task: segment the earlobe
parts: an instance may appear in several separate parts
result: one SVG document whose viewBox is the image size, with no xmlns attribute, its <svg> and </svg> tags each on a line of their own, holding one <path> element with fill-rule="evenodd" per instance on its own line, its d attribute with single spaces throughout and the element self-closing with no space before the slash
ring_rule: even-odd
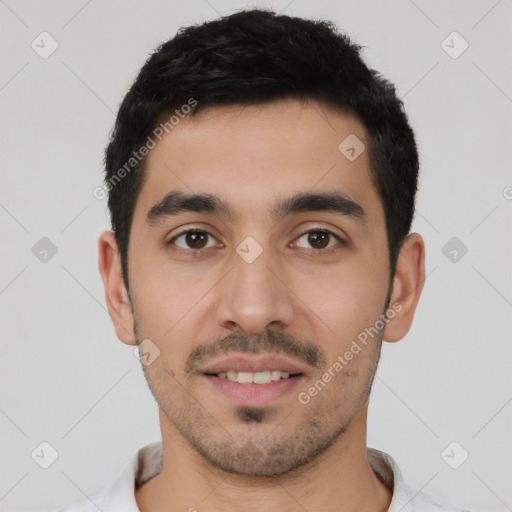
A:
<svg viewBox="0 0 512 512">
<path fill-rule="evenodd" d="M 122 342 L 131 345 L 136 345 L 136 337 L 134 327 L 134 321 L 131 302 L 123 280 L 120 255 L 113 231 L 105 231 L 100 237 L 98 242 L 99 256 L 99 269 L 104 284 L 105 296 L 107 307 L 118 337 Z"/>
<path fill-rule="evenodd" d="M 425 279 L 425 246 L 422 237 L 416 233 L 412 233 L 405 238 L 400 251 L 394 278 L 388 313 L 389 320 L 384 330 L 383 339 L 389 342 L 396 342 L 403 338 L 410 329 L 423 287 Z"/>
</svg>

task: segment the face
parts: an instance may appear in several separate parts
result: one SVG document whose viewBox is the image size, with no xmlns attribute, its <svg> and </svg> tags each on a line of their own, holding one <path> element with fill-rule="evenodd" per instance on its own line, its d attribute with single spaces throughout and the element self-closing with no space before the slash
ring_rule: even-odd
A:
<svg viewBox="0 0 512 512">
<path fill-rule="evenodd" d="M 316 104 L 287 100 L 260 106 L 212 107 L 183 119 L 148 155 L 145 180 L 134 211 L 128 256 L 130 292 L 138 342 L 160 350 L 159 357 L 143 368 L 167 429 L 184 438 L 204 460 L 225 471 L 253 475 L 277 475 L 296 469 L 311 461 L 343 437 L 345 430 L 363 414 L 379 355 L 382 336 L 382 318 L 390 286 L 387 241 L 383 208 L 370 176 L 368 151 L 363 151 L 354 161 L 337 148 L 352 133 L 368 147 L 364 126 L 354 117 Z M 357 336 L 376 326 L 378 331 L 362 345 Z"/>
</svg>

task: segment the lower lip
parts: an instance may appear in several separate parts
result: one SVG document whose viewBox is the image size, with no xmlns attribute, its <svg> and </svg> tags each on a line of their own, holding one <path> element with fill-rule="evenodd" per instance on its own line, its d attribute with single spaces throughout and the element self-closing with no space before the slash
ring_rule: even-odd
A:
<svg viewBox="0 0 512 512">
<path fill-rule="evenodd" d="M 236 405 L 241 406 L 265 406 L 294 390 L 303 380 L 303 375 L 278 380 L 263 384 L 244 384 L 231 381 L 228 379 L 222 378 L 212 375 L 204 375 L 214 388 L 222 393 Z"/>
</svg>

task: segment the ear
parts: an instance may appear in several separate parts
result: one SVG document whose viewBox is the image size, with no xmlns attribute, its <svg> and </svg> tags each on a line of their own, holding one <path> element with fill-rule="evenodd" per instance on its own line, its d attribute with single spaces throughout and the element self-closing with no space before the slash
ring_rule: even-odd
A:
<svg viewBox="0 0 512 512">
<path fill-rule="evenodd" d="M 136 337 L 131 302 L 123 280 L 120 255 L 113 231 L 105 231 L 100 237 L 98 242 L 99 252 L 99 269 L 104 285 L 107 307 L 118 337 L 122 342 L 131 345 L 136 345 Z"/>
<path fill-rule="evenodd" d="M 389 312 L 394 311 L 393 317 L 388 313 L 389 320 L 384 330 L 383 339 L 389 342 L 395 342 L 400 340 L 407 334 L 412 324 L 414 315 L 423 287 L 425 279 L 425 245 L 422 237 L 416 233 L 411 233 L 405 239 L 399 253 L 396 270 L 394 276 L 389 308 Z"/>
</svg>

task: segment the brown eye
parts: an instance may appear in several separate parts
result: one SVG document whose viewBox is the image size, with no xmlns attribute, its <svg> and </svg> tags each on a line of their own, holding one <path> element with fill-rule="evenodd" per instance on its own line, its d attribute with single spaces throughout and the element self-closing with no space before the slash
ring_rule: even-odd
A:
<svg viewBox="0 0 512 512">
<path fill-rule="evenodd" d="M 324 249 L 328 244 L 330 239 L 330 235 L 326 232 L 314 231 L 308 234 L 308 242 L 313 248 L 318 249 Z"/>
<path fill-rule="evenodd" d="M 304 248 L 313 249 L 320 251 L 327 248 L 330 248 L 341 240 L 338 236 L 333 233 L 329 231 L 323 230 L 312 230 L 300 236 L 297 240 L 297 245 Z"/>
<path fill-rule="evenodd" d="M 169 243 L 177 246 L 182 249 L 189 250 L 200 250 L 214 245 L 214 239 L 212 235 L 205 231 L 194 230 L 190 230 L 182 233 L 171 239 Z"/>
<path fill-rule="evenodd" d="M 208 235 L 203 232 L 188 232 L 185 236 L 185 242 L 190 248 L 195 249 L 201 249 L 205 247 L 207 243 L 208 239 Z"/>
</svg>

